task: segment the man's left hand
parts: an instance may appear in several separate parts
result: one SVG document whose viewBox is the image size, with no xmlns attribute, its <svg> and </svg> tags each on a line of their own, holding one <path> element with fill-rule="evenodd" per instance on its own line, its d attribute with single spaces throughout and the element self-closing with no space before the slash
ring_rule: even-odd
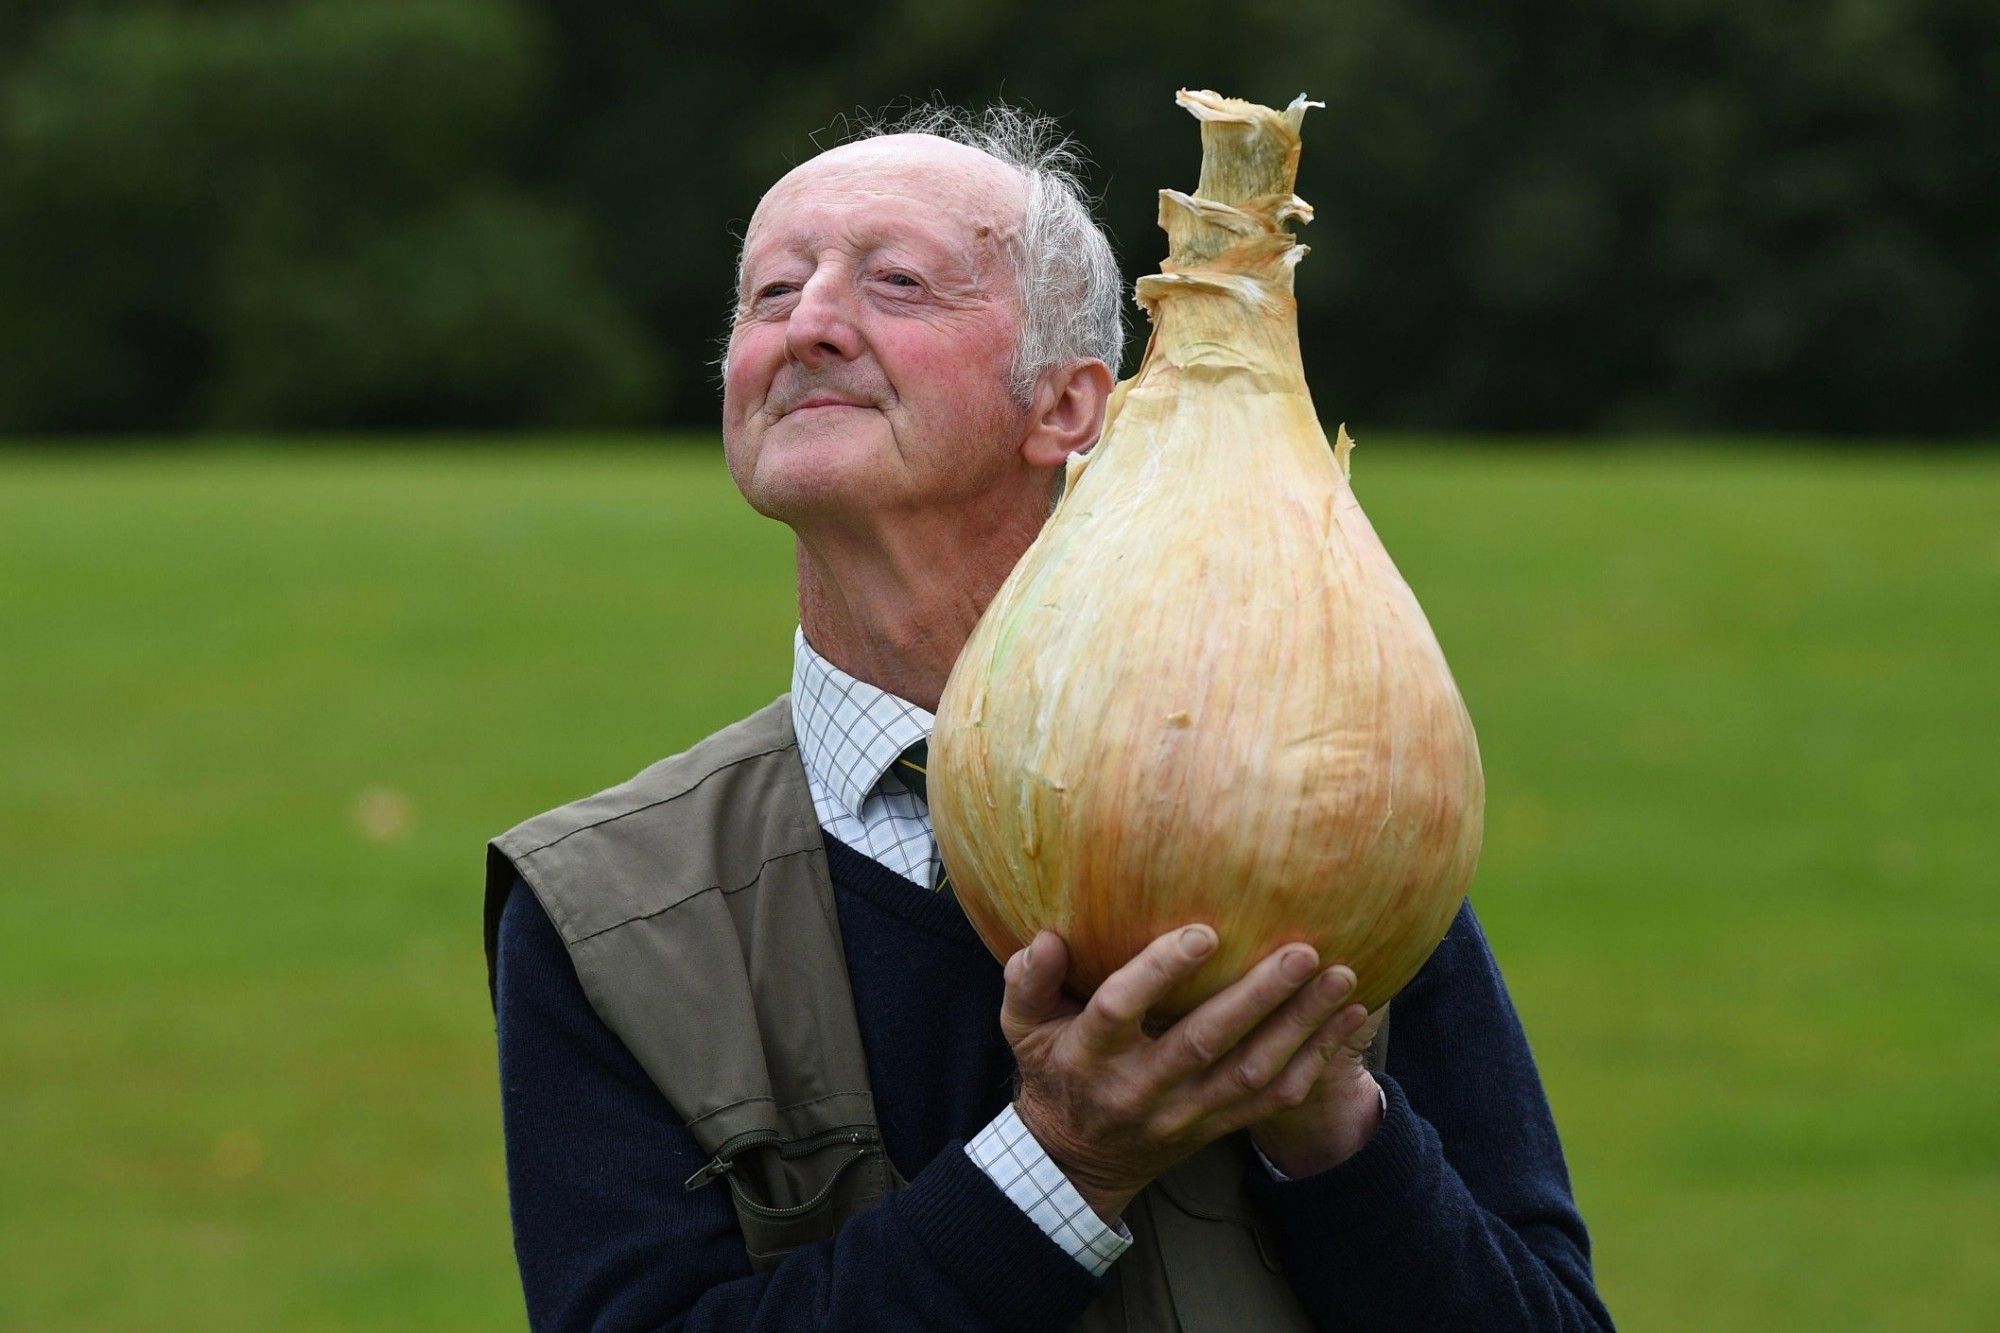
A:
<svg viewBox="0 0 2000 1333">
<path fill-rule="evenodd" d="M 1366 1144 L 1380 1125 L 1383 1099 L 1378 1085 L 1364 1064 L 1364 1056 L 1386 1012 L 1386 1007 L 1371 1014 L 1358 1004 L 1350 1006 L 1328 1024 L 1322 1039 L 1337 1046 L 1304 1104 L 1269 1115 L 1249 1128 L 1254 1145 L 1286 1176 L 1294 1178 L 1315 1174 L 1340 1164 Z"/>
</svg>

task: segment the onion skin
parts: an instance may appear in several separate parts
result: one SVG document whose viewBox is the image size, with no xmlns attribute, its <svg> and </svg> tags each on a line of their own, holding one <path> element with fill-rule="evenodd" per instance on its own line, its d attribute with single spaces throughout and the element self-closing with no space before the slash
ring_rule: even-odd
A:
<svg viewBox="0 0 2000 1333">
<path fill-rule="evenodd" d="M 940 851 L 968 917 L 995 956 L 1006 958 L 1046 927 L 1068 941 L 1071 991 L 1084 996 L 1161 933 L 1197 921 L 1214 926 L 1218 952 L 1154 1012 L 1167 1019 L 1192 1009 L 1282 944 L 1301 939 L 1357 973 L 1357 1002 L 1379 1008 L 1416 973 L 1450 925 L 1478 863 L 1485 793 L 1473 726 L 1433 631 L 1351 491 L 1345 430 L 1330 449 L 1306 387 L 1297 341 L 1291 270 L 1303 253 L 1283 224 L 1311 213 L 1292 193 L 1304 99 L 1282 112 L 1199 92 L 1178 99 L 1203 121 L 1203 181 L 1194 196 L 1163 190 L 1161 213 L 1172 247 L 1162 271 L 1137 285 L 1155 328 L 1138 374 L 1115 389 L 1105 431 L 1092 453 L 1071 461 L 1065 498 L 985 611 L 946 682 L 932 735 L 928 786 Z"/>
</svg>

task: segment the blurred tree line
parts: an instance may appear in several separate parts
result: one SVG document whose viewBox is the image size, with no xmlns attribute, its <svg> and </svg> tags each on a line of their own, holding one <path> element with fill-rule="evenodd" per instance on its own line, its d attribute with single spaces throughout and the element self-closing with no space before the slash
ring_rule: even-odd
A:
<svg viewBox="0 0 2000 1333">
<path fill-rule="evenodd" d="M 1423 0 L 1054 3 L 1049 0 L 904 0 L 861 13 L 742 0 L 10 0 L 0 11 L 0 431 L 55 433 L 290 428 L 713 425 L 715 341 L 727 314 L 735 242 L 762 188 L 840 133 L 839 117 L 918 96 L 975 104 L 1000 96 L 1056 115 L 1087 147 L 1128 277 L 1156 267 L 1155 190 L 1195 182 L 1197 129 L 1170 97 L 1183 84 L 1278 103 L 1304 89 L 1328 104 L 1309 116 L 1301 191 L 1319 209 L 1299 275 L 1304 347 L 1322 412 L 1368 427 L 1991 432 L 2000 314 L 2000 6 L 1984 0 L 1638 0 L 1603 8 L 1537 0 L 1487 7 Z"/>
</svg>

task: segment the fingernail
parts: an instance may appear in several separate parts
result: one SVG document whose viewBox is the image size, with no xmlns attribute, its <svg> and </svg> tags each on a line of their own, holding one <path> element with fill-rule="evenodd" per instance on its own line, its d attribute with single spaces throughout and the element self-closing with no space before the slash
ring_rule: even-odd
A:
<svg viewBox="0 0 2000 1333">
<path fill-rule="evenodd" d="M 1205 926 L 1191 926 L 1181 931 L 1179 943 L 1184 956 L 1190 959 L 1198 959 L 1212 952 L 1217 942 L 1215 934 L 1211 929 Z"/>
<path fill-rule="evenodd" d="M 1021 962 L 1024 970 L 1032 968 L 1034 959 L 1034 944 L 1032 940 L 1021 950 Z"/>
<path fill-rule="evenodd" d="M 1323 974 L 1326 978 L 1325 985 L 1330 996 L 1337 999 L 1346 996 L 1354 989 L 1355 979 L 1352 971 L 1343 966 L 1335 965 Z"/>
<path fill-rule="evenodd" d="M 1295 984 L 1303 982 L 1311 976 L 1317 965 L 1317 958 L 1310 949 L 1294 949 L 1287 952 L 1280 962 L 1280 972 L 1284 979 Z"/>
</svg>

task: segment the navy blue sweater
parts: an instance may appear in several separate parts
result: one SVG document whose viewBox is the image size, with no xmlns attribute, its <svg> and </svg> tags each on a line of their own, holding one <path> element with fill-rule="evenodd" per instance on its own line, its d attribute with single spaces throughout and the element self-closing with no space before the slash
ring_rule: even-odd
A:
<svg viewBox="0 0 2000 1333">
<path fill-rule="evenodd" d="M 707 1158 L 654 1085 L 590 1007 L 560 939 L 528 889 L 516 882 L 499 928 L 497 1015 L 509 1185 L 518 1260 L 532 1325 L 541 1330 L 1048 1330 L 1062 1327 L 1093 1300 L 1100 1285 L 1020 1212 L 961 1149 L 1011 1096 L 1012 1059 L 997 1026 L 1002 973 L 955 907 L 829 837 L 826 844 L 855 1004 L 886 1151 L 910 1184 L 824 1242 L 800 1248 L 769 1275 L 752 1275 L 724 1185 L 686 1193 L 680 1186 Z M 1390 1110 L 1369 1145 L 1333 1171 L 1286 1183 L 1252 1172 L 1252 1196 L 1274 1226 L 1287 1279 L 1322 1326 L 1430 1329 L 1608 1329 L 1611 1324 L 1593 1288 L 1585 1229 L 1574 1205 L 1556 1133 L 1523 1033 L 1469 905 L 1424 970 L 1396 1000 L 1385 1087 Z"/>
</svg>

